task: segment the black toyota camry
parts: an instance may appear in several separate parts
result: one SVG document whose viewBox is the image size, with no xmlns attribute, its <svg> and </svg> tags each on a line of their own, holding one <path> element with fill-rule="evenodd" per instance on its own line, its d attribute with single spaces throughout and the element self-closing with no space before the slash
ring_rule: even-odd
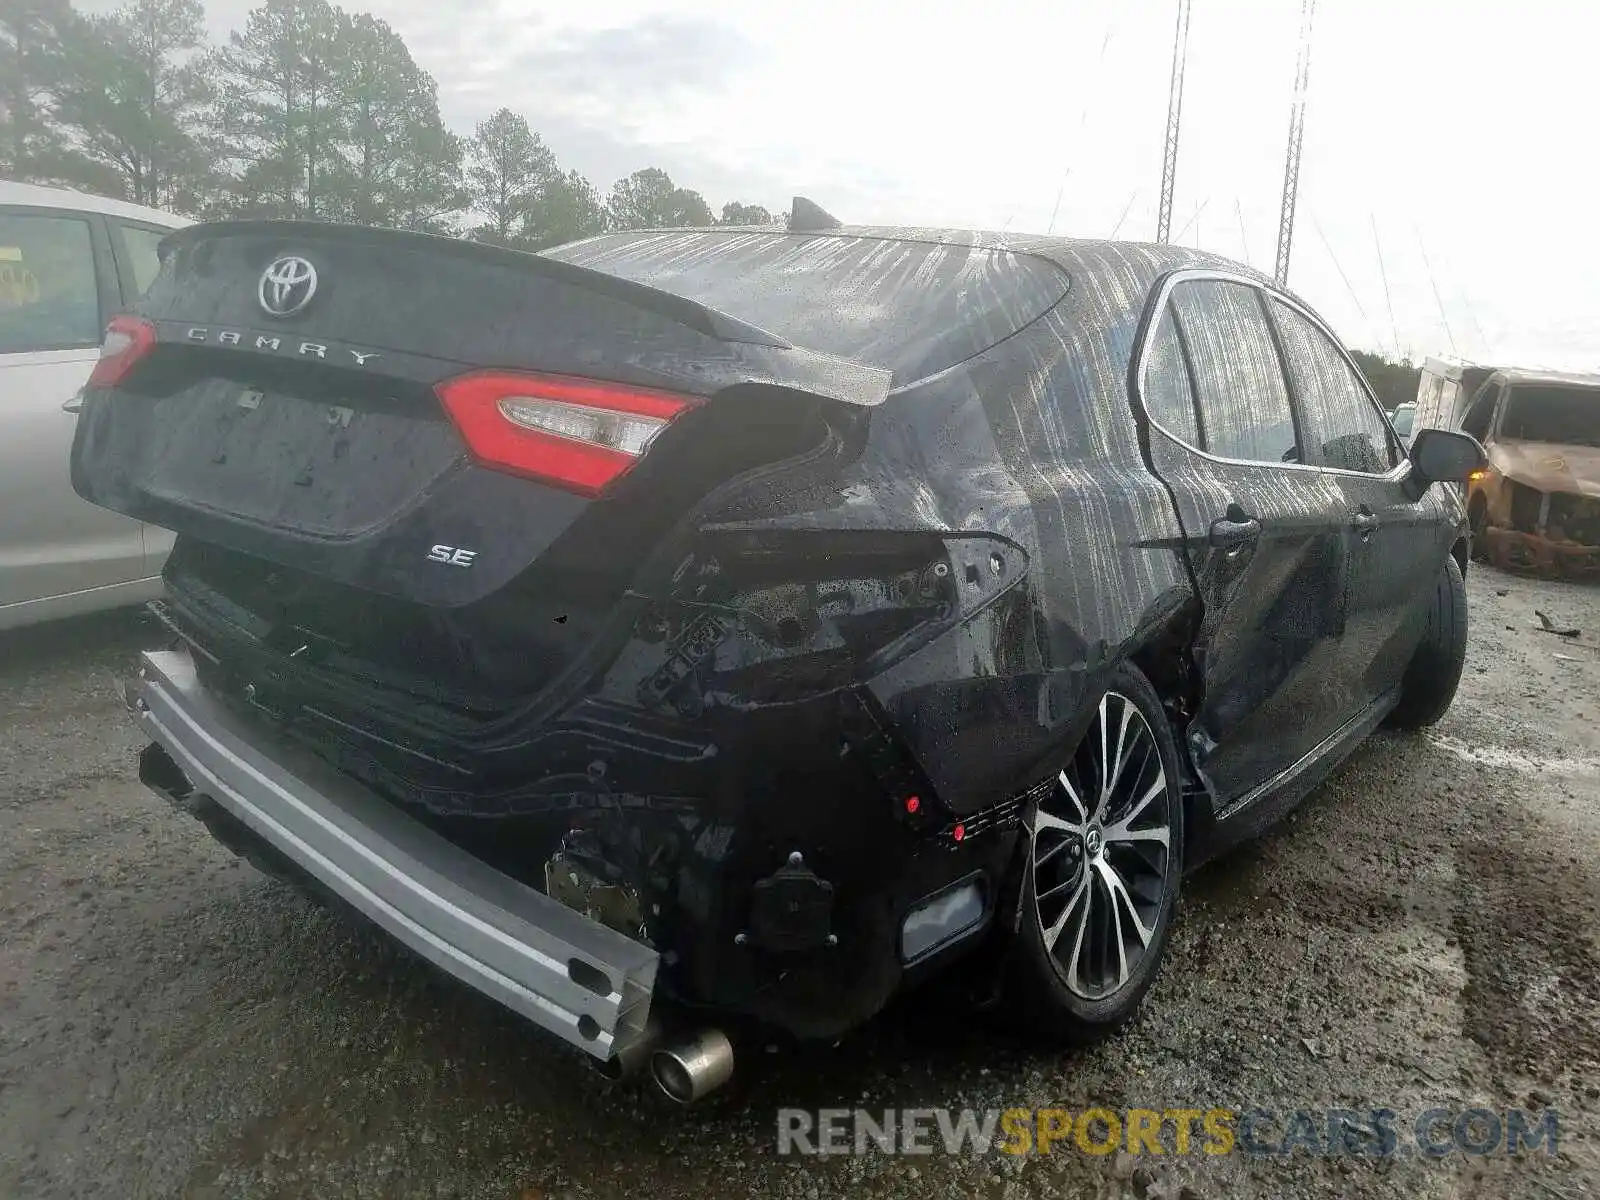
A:
<svg viewBox="0 0 1600 1200">
<path fill-rule="evenodd" d="M 1041 1036 L 1093 1037 L 1131 1016 L 1158 968 L 1185 870 L 1281 814 L 1378 725 L 1426 726 L 1450 705 L 1463 663 L 1469 546 L 1458 484 L 1483 458 L 1468 436 L 1424 429 L 1404 448 L 1347 351 L 1303 301 L 1236 263 L 1174 247 L 811 223 L 785 229 L 613 232 L 537 255 L 395 231 L 284 222 L 200 224 L 167 237 L 155 285 L 109 328 L 77 429 L 72 480 L 86 498 L 178 533 L 158 611 L 174 637 L 143 656 L 128 702 L 152 738 L 140 775 L 240 853 L 350 905 L 416 951 L 622 1074 L 645 1062 L 676 1099 L 698 1098 L 732 1072 L 730 1030 L 751 1025 L 829 1039 L 869 1018 L 909 982 L 960 963 L 997 1009 Z"/>
</svg>

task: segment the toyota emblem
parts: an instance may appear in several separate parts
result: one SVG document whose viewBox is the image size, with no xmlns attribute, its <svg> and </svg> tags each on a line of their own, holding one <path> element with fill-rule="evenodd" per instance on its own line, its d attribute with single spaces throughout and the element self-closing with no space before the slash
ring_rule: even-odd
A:
<svg viewBox="0 0 1600 1200">
<path fill-rule="evenodd" d="M 304 309 L 314 296 L 318 283 L 317 271 L 309 260 L 296 256 L 285 256 L 275 260 L 263 271 L 258 284 L 258 301 L 263 311 L 272 317 L 288 317 Z"/>
</svg>

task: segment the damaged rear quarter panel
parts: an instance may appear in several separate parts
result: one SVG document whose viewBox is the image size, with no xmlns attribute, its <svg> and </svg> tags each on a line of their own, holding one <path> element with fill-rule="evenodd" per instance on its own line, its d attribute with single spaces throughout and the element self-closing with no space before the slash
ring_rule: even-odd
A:
<svg viewBox="0 0 1600 1200">
<path fill-rule="evenodd" d="M 834 533 L 881 531 L 942 536 L 950 550 L 950 578 L 965 618 L 863 681 L 947 807 L 958 816 L 984 809 L 1049 775 L 1117 663 L 1178 620 L 1192 596 L 1171 499 L 1144 464 L 1125 384 L 1140 307 L 1161 265 L 1140 248 L 1082 243 L 1070 263 L 1071 288 L 1059 303 L 1000 344 L 928 379 L 898 387 L 872 417 L 862 446 L 825 480 L 763 481 L 706 514 L 703 532 Z"/>
</svg>

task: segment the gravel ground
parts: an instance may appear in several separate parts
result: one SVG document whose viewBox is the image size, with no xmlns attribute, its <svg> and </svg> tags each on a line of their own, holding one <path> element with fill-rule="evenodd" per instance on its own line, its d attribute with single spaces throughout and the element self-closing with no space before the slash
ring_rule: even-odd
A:
<svg viewBox="0 0 1600 1200">
<path fill-rule="evenodd" d="M 1134 1026 L 1104 1046 L 1071 1054 L 1032 1050 L 930 993 L 913 997 L 837 1048 L 751 1054 L 735 1085 L 701 1110 L 678 1111 L 645 1087 L 611 1086 L 507 1013 L 243 866 L 134 781 L 138 737 L 120 709 L 119 678 L 156 631 L 130 615 L 0 639 L 0 1110 L 0 1196 L 395 1196 L 508 1198 L 739 1195 L 1285 1197 L 1308 1195 L 1585 1197 L 1600 1191 L 1600 586 L 1537 581 L 1475 567 L 1469 580 L 1475 628 L 1461 695 L 1447 718 L 1426 737 L 1376 736 L 1278 830 L 1190 879 L 1164 971 Z M 1048 1156 L 778 1157 L 776 1109 L 851 1106 L 1275 1108 L 1557 1107 L 1562 1129 L 1556 1155 L 1375 1159 L 1087 1156 L 1066 1144 Z M 1573 641 L 1537 631 L 1536 608 L 1584 631 Z"/>
</svg>

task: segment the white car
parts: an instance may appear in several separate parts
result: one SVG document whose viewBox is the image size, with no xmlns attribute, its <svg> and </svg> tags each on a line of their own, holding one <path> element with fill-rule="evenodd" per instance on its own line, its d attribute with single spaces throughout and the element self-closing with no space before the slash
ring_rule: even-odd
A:
<svg viewBox="0 0 1600 1200">
<path fill-rule="evenodd" d="M 1415 402 L 1408 401 L 1400 404 L 1388 414 L 1392 425 L 1396 433 L 1404 444 L 1409 445 L 1412 437 L 1417 407 Z"/>
<path fill-rule="evenodd" d="M 0 181 L 0 629 L 139 602 L 159 594 L 161 572 L 173 535 L 81 500 L 70 485 L 68 465 L 79 392 L 94 366 L 108 318 L 143 292 L 158 271 L 157 244 L 168 231 L 191 223 L 170 213 L 67 190 Z"/>
</svg>

